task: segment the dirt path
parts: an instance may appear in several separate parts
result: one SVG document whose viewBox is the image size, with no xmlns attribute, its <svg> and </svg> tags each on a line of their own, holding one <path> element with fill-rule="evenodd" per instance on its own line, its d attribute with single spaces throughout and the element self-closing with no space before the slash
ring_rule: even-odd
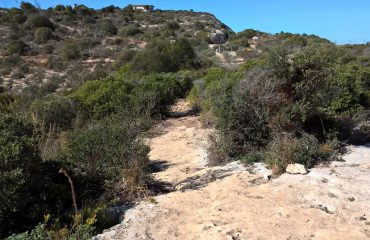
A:
<svg viewBox="0 0 370 240">
<path fill-rule="evenodd" d="M 267 170 L 260 163 L 248 170 L 236 162 L 223 167 L 205 167 L 207 155 L 206 150 L 208 136 L 213 130 L 201 128 L 198 116 L 184 116 L 189 109 L 182 100 L 176 106 L 174 117 L 162 122 L 157 128 L 158 135 L 150 140 L 151 151 L 149 156 L 160 172 L 155 173 L 156 178 L 171 183 L 178 191 L 156 197 L 154 201 L 142 202 L 125 213 L 123 222 L 106 231 L 94 239 L 159 240 L 173 239 L 190 240 L 215 240 L 228 239 L 232 240 L 261 239 L 370 239 L 370 147 L 349 147 L 350 153 L 344 157 L 346 162 L 334 162 L 329 167 L 312 169 L 308 175 L 292 175 L 286 174 L 270 182 L 263 177 Z"/>
</svg>

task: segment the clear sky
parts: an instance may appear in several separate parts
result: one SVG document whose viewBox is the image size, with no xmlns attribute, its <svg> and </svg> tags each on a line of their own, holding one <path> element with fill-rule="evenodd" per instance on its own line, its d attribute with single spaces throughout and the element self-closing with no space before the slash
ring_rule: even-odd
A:
<svg viewBox="0 0 370 240">
<path fill-rule="evenodd" d="M 111 1 L 99 0 L 37 0 L 43 9 L 57 4 L 72 5 L 76 3 L 85 5 L 95 8 L 99 8 L 110 5 L 114 5 L 122 7 L 131 4 L 150 4 L 160 9 L 176 9 L 210 12 L 212 13 L 235 31 L 240 31 L 247 28 L 252 28 L 271 33 L 276 33 L 281 31 L 299 33 L 315 34 L 329 39 L 339 44 L 350 43 L 363 43 L 370 42 L 370 0 L 128 0 L 115 0 Z M 17 6 L 17 0 L 0 0 L 0 7 L 10 7 Z M 32 3 L 35 0 L 28 0 Z"/>
</svg>

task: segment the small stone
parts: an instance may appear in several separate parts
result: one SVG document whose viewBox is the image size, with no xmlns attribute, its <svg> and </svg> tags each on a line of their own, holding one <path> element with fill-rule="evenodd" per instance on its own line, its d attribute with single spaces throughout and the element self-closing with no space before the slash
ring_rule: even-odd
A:
<svg viewBox="0 0 370 240">
<path fill-rule="evenodd" d="M 324 178 L 320 181 L 323 183 L 328 183 L 330 181 L 326 178 Z"/>
<path fill-rule="evenodd" d="M 212 226 L 204 226 L 202 230 L 202 231 L 206 231 L 210 229 Z"/>
<path fill-rule="evenodd" d="M 290 174 L 307 174 L 307 171 L 304 165 L 300 164 L 289 164 L 286 169 L 286 172 Z"/>
<path fill-rule="evenodd" d="M 361 221 L 366 221 L 368 219 L 364 216 L 362 216 L 358 219 Z"/>
<path fill-rule="evenodd" d="M 370 163 L 364 163 L 366 164 L 362 164 L 361 163 L 360 168 L 366 169 L 370 169 Z"/>
<path fill-rule="evenodd" d="M 354 197 L 350 197 L 347 199 L 351 202 L 355 201 L 355 198 Z"/>
<path fill-rule="evenodd" d="M 331 198 L 335 198 L 338 197 L 334 194 L 330 192 L 329 191 L 328 196 Z"/>
</svg>

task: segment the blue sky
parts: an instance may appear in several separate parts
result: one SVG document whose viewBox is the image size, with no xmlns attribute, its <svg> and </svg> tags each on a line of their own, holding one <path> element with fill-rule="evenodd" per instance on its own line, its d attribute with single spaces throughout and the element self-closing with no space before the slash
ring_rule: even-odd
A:
<svg viewBox="0 0 370 240">
<path fill-rule="evenodd" d="M 133 0 L 129 1 L 125 0 L 102 1 L 90 0 L 38 0 L 42 8 L 46 8 L 57 4 L 72 5 L 75 3 L 82 4 L 95 8 L 100 8 L 109 5 L 114 5 L 122 7 L 128 4 L 151 4 L 161 9 L 178 9 L 211 12 L 222 21 L 229 26 L 235 31 L 240 31 L 246 28 L 252 28 L 271 33 L 283 31 L 288 32 L 314 34 L 327 38 L 339 44 L 350 43 L 361 43 L 370 42 L 370 0 L 259 0 L 169 0 Z M 16 0 L 0 0 L 0 7 L 9 7 L 16 6 Z M 31 3 L 35 0 L 29 0 Z"/>
</svg>

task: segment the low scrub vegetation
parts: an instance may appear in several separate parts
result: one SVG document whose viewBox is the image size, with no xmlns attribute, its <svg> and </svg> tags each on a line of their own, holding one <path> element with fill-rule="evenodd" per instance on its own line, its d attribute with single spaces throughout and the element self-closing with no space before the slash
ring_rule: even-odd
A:
<svg viewBox="0 0 370 240">
<path fill-rule="evenodd" d="M 20 8 L 9 9 L 0 13 L 0 23 L 8 35 L 3 38 L 3 57 L 0 61 L 0 203 L 0 239 L 87 239 L 120 220 L 106 214 L 112 206 L 135 201 L 154 192 L 148 161 L 149 148 L 143 140 L 146 133 L 156 121 L 166 117 L 170 106 L 179 98 L 186 97 L 199 112 L 204 125 L 215 127 L 217 131 L 211 138 L 212 145 L 209 150 L 209 164 L 220 165 L 236 160 L 246 163 L 265 162 L 272 168 L 275 175 L 282 174 L 289 163 L 300 163 L 309 168 L 320 161 L 335 159 L 342 144 L 369 140 L 370 74 L 369 46 L 365 44 L 357 46 L 338 46 L 314 35 L 283 33 L 273 35 L 250 29 L 236 33 L 209 14 L 186 11 L 154 11 L 150 13 L 134 12 L 131 5 L 122 9 L 112 6 L 97 10 L 82 5 L 68 6 L 58 5 L 53 9 L 41 10 L 23 1 Z M 246 61 L 237 69 L 231 70 L 217 66 L 216 48 L 224 56 L 240 57 Z M 20 91 L 16 86 L 26 86 Z"/>
<path fill-rule="evenodd" d="M 27 239 L 35 234 L 55 238 L 68 238 L 85 239 L 84 234 L 90 237 L 94 229 L 98 229 L 108 221 L 112 223 L 118 220 L 107 220 L 103 214 L 109 204 L 102 208 L 98 205 L 113 202 L 129 202 L 151 192 L 148 159 L 149 149 L 142 139 L 143 133 L 150 127 L 154 120 L 165 115 L 169 107 L 177 98 L 185 96 L 192 86 L 192 74 L 188 72 L 149 74 L 145 76 L 118 74 L 94 81 L 88 81 L 74 91 L 64 96 L 37 96 L 29 107 L 24 105 L 30 97 L 26 92 L 16 98 L 20 99 L 15 103 L 10 94 L 9 99 L 1 104 L 6 114 L 0 117 L 1 146 L 0 150 L 2 175 L 0 175 L 1 195 L 4 204 L 0 210 L 1 236 L 5 237 L 12 233 L 29 230 L 38 222 L 42 223 L 30 232 L 12 236 L 8 239 Z M 88 204 L 94 210 L 90 213 L 84 213 L 83 205 Z M 44 222 L 43 217 L 48 214 L 52 217 Z M 77 213 L 72 209 L 75 201 Z M 22 112 L 23 117 L 17 116 L 17 112 Z M 67 176 L 60 175 L 60 171 Z"/>
<path fill-rule="evenodd" d="M 239 159 L 249 162 L 264 159 L 269 164 L 276 174 L 281 174 L 289 163 L 300 163 L 311 168 L 316 162 L 325 160 L 337 151 L 339 143 L 353 140 L 350 133 L 354 130 L 343 130 L 343 119 L 354 119 L 355 115 L 368 113 L 367 97 L 369 92 L 368 81 L 370 76 L 368 72 L 368 64 L 364 65 L 359 58 L 340 47 L 330 44 L 322 44 L 306 48 L 289 60 L 288 55 L 288 49 L 281 47 L 273 49 L 265 56 L 260 59 L 247 62 L 240 70 L 233 72 L 215 68 L 209 70 L 201 82 L 196 83 L 190 93 L 189 98 L 192 104 L 203 110 L 203 120 L 205 124 L 214 123 L 218 131 L 217 135 L 213 139 L 213 145 L 210 150 L 210 164 L 223 164 L 232 159 Z M 354 125 L 363 123 L 367 118 L 359 118 Z M 354 124 L 348 121 L 345 125 Z"/>
</svg>

